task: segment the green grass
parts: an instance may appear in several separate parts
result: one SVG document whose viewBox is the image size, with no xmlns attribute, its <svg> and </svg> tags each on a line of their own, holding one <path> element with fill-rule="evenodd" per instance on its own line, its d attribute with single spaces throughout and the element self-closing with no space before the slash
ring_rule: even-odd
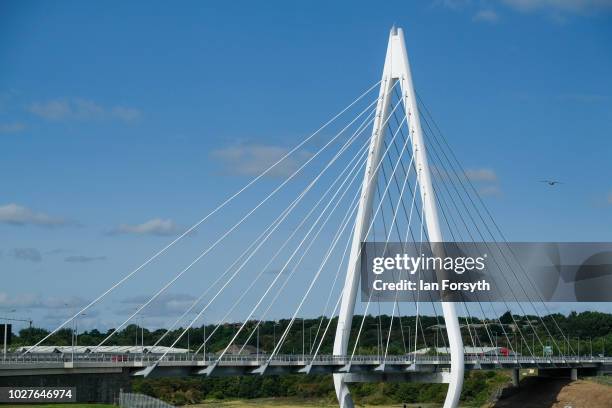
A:
<svg viewBox="0 0 612 408">
<path fill-rule="evenodd" d="M 607 376 L 602 376 L 586 377 L 585 380 L 586 380 L 601 384 L 603 385 L 612 386 L 612 376 L 606 375 Z"/>
</svg>

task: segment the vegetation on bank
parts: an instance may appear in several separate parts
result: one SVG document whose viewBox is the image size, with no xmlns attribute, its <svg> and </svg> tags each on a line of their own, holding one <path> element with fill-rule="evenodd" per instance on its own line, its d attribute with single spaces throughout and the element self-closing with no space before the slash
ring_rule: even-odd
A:
<svg viewBox="0 0 612 408">
<path fill-rule="evenodd" d="M 335 396 L 331 375 L 290 375 L 288 376 L 259 376 L 208 378 L 195 377 L 187 378 L 136 379 L 133 384 L 133 391 L 152 396 L 176 405 L 196 404 L 210 400 L 269 398 L 288 398 L 334 402 Z M 440 403 L 444 401 L 447 384 L 429 384 L 405 382 L 401 383 L 387 383 L 367 383 L 351 384 L 350 388 L 355 402 L 359 404 L 378 405 L 404 403 Z M 487 402 L 492 394 L 510 380 L 506 372 L 476 371 L 466 376 L 462 393 L 463 404 L 469 406 L 479 406 Z"/>
<path fill-rule="evenodd" d="M 526 316 L 512 315 L 508 311 L 497 319 L 486 322 L 474 317 L 460 319 L 463 325 L 467 320 L 476 325 L 469 330 L 462 330 L 464 344 L 482 346 L 495 344 L 528 354 L 528 347 L 540 356 L 545 346 L 553 345 L 553 354 L 571 353 L 612 355 L 612 314 L 593 312 L 572 313 L 568 315 Z M 251 400 L 259 398 L 287 398 L 315 400 L 332 403 L 335 399 L 331 376 L 291 376 L 258 376 L 215 378 L 190 378 L 138 379 L 133 382 L 134 390 L 179 405 L 233 399 Z M 443 401 L 447 385 L 441 384 L 396 383 L 366 383 L 350 385 L 355 400 L 360 404 L 376 405 L 404 403 L 434 403 Z M 466 378 L 462 394 L 463 405 L 479 406 L 487 402 L 491 395 L 509 380 L 506 372 L 473 371 Z M 309 354 L 312 347 L 317 348 L 321 333 L 329 321 L 325 317 L 295 322 L 279 353 Z M 241 323 L 228 323 L 220 326 L 210 338 L 215 326 L 209 325 L 191 329 L 176 345 L 194 351 L 201 346 L 205 331 L 208 337 L 206 351 L 213 353 L 223 349 L 235 334 Z M 253 332 L 256 322 L 247 322 L 246 329 L 238 338 L 234 344 L 259 345 L 259 352 L 271 351 L 290 321 L 264 321 L 259 329 L 259 336 L 253 335 L 247 343 L 248 336 Z M 387 338 L 390 316 L 366 316 L 357 350 L 359 354 L 381 354 L 380 344 L 385 344 L 380 333 Z M 412 316 L 403 316 L 400 323 L 395 317 L 388 354 L 402 354 L 414 350 L 416 318 Z M 445 345 L 443 317 L 419 316 L 417 348 Z M 117 345 L 154 344 L 166 329 L 150 330 L 131 324 L 115 334 L 106 344 Z M 22 329 L 14 338 L 12 348 L 34 344 L 49 333 L 43 328 Z M 101 332 L 96 329 L 78 333 L 78 345 L 97 345 L 111 331 Z M 63 329 L 45 341 L 46 345 L 70 345 L 72 340 L 71 329 Z M 337 319 L 333 319 L 319 354 L 331 353 L 334 332 Z M 184 329 L 180 328 L 169 333 L 159 345 L 171 345 Z M 355 339 L 363 317 L 354 316 L 351 339 Z M 500 321 L 505 325 L 495 324 Z"/>
<path fill-rule="evenodd" d="M 484 321 L 475 317 L 460 317 L 462 325 L 469 321 L 476 326 L 469 330 L 462 330 L 465 345 L 488 346 L 495 344 L 527 354 L 530 348 L 535 354 L 542 355 L 544 346 L 553 345 L 553 354 L 575 354 L 579 350 L 581 354 L 612 355 L 612 314 L 588 311 L 580 313 L 573 312 L 568 315 L 552 314 L 544 316 L 514 315 L 506 312 L 497 319 Z M 311 349 L 316 349 L 329 319 L 323 317 L 296 321 L 278 353 L 309 354 Z M 177 342 L 176 347 L 189 348 L 193 351 L 201 347 L 205 332 L 207 336 L 206 352 L 216 352 L 225 348 L 242 323 L 227 323 L 220 326 L 211 337 L 216 326 L 209 325 L 192 328 Z M 249 321 L 235 342 L 241 344 L 259 345 L 260 352 L 271 351 L 289 323 L 287 319 L 276 321 L 264 321 L 258 329 L 259 335 L 251 335 L 258 321 Z M 390 325 L 390 316 L 373 316 L 367 315 L 357 349 L 358 354 L 381 354 L 378 344 L 386 344 L 387 329 Z M 415 328 L 417 324 L 415 316 L 401 316 L 401 325 L 395 317 L 389 343 L 388 354 L 401 354 L 411 351 L 415 345 Z M 105 344 L 110 345 L 152 345 L 165 333 L 165 329 L 151 330 L 132 324 L 114 334 Z M 446 345 L 443 317 L 419 316 L 416 348 Z M 12 348 L 33 344 L 46 336 L 49 331 L 34 327 L 21 330 L 13 339 Z M 78 333 L 78 345 L 96 345 L 112 332 L 113 328 L 103 332 L 95 329 Z M 72 345 L 72 329 L 64 328 L 49 338 L 44 345 Z M 333 318 L 322 344 L 320 354 L 331 353 L 337 318 Z M 170 346 L 184 329 L 179 328 L 170 332 L 158 345 Z M 355 339 L 363 318 L 358 314 L 353 320 L 351 339 Z M 382 341 L 380 332 L 386 338 Z M 349 349 L 353 348 L 354 344 L 349 344 Z M 500 320 L 505 326 L 499 326 Z"/>
</svg>

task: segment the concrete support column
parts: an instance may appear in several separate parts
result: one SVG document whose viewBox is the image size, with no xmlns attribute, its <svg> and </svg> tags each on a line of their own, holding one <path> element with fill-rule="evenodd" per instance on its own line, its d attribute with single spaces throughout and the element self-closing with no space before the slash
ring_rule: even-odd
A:
<svg viewBox="0 0 612 408">
<path fill-rule="evenodd" d="M 518 369 L 513 369 L 512 372 L 512 383 L 514 387 L 518 387 L 520 382 L 520 370 Z"/>
<path fill-rule="evenodd" d="M 571 381 L 577 381 L 578 379 L 578 373 L 577 368 L 572 368 L 570 373 L 570 377 Z"/>
</svg>

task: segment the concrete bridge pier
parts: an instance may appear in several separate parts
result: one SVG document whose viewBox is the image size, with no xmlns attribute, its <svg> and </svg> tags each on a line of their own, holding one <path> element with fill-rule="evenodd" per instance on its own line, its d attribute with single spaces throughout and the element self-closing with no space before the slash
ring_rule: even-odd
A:
<svg viewBox="0 0 612 408">
<path fill-rule="evenodd" d="M 563 378 L 568 379 L 568 378 L 572 381 L 576 381 L 578 377 L 578 373 L 580 370 L 580 374 L 586 376 L 595 375 L 595 369 L 589 368 L 567 367 L 565 368 L 538 369 L 538 376 L 548 378 Z"/>
<path fill-rule="evenodd" d="M 571 368 L 570 375 L 570 380 L 573 381 L 577 381 L 578 379 L 578 369 L 576 368 Z"/>
<path fill-rule="evenodd" d="M 515 387 L 519 387 L 520 379 L 520 370 L 518 369 L 513 369 L 512 372 L 512 385 Z"/>
</svg>

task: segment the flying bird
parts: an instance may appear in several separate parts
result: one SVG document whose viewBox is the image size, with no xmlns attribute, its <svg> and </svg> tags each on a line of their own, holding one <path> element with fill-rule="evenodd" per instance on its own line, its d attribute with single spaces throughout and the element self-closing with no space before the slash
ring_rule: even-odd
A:
<svg viewBox="0 0 612 408">
<path fill-rule="evenodd" d="M 550 186 L 555 186 L 557 184 L 563 184 L 562 182 L 555 180 L 541 180 L 538 182 L 546 183 Z"/>
</svg>

